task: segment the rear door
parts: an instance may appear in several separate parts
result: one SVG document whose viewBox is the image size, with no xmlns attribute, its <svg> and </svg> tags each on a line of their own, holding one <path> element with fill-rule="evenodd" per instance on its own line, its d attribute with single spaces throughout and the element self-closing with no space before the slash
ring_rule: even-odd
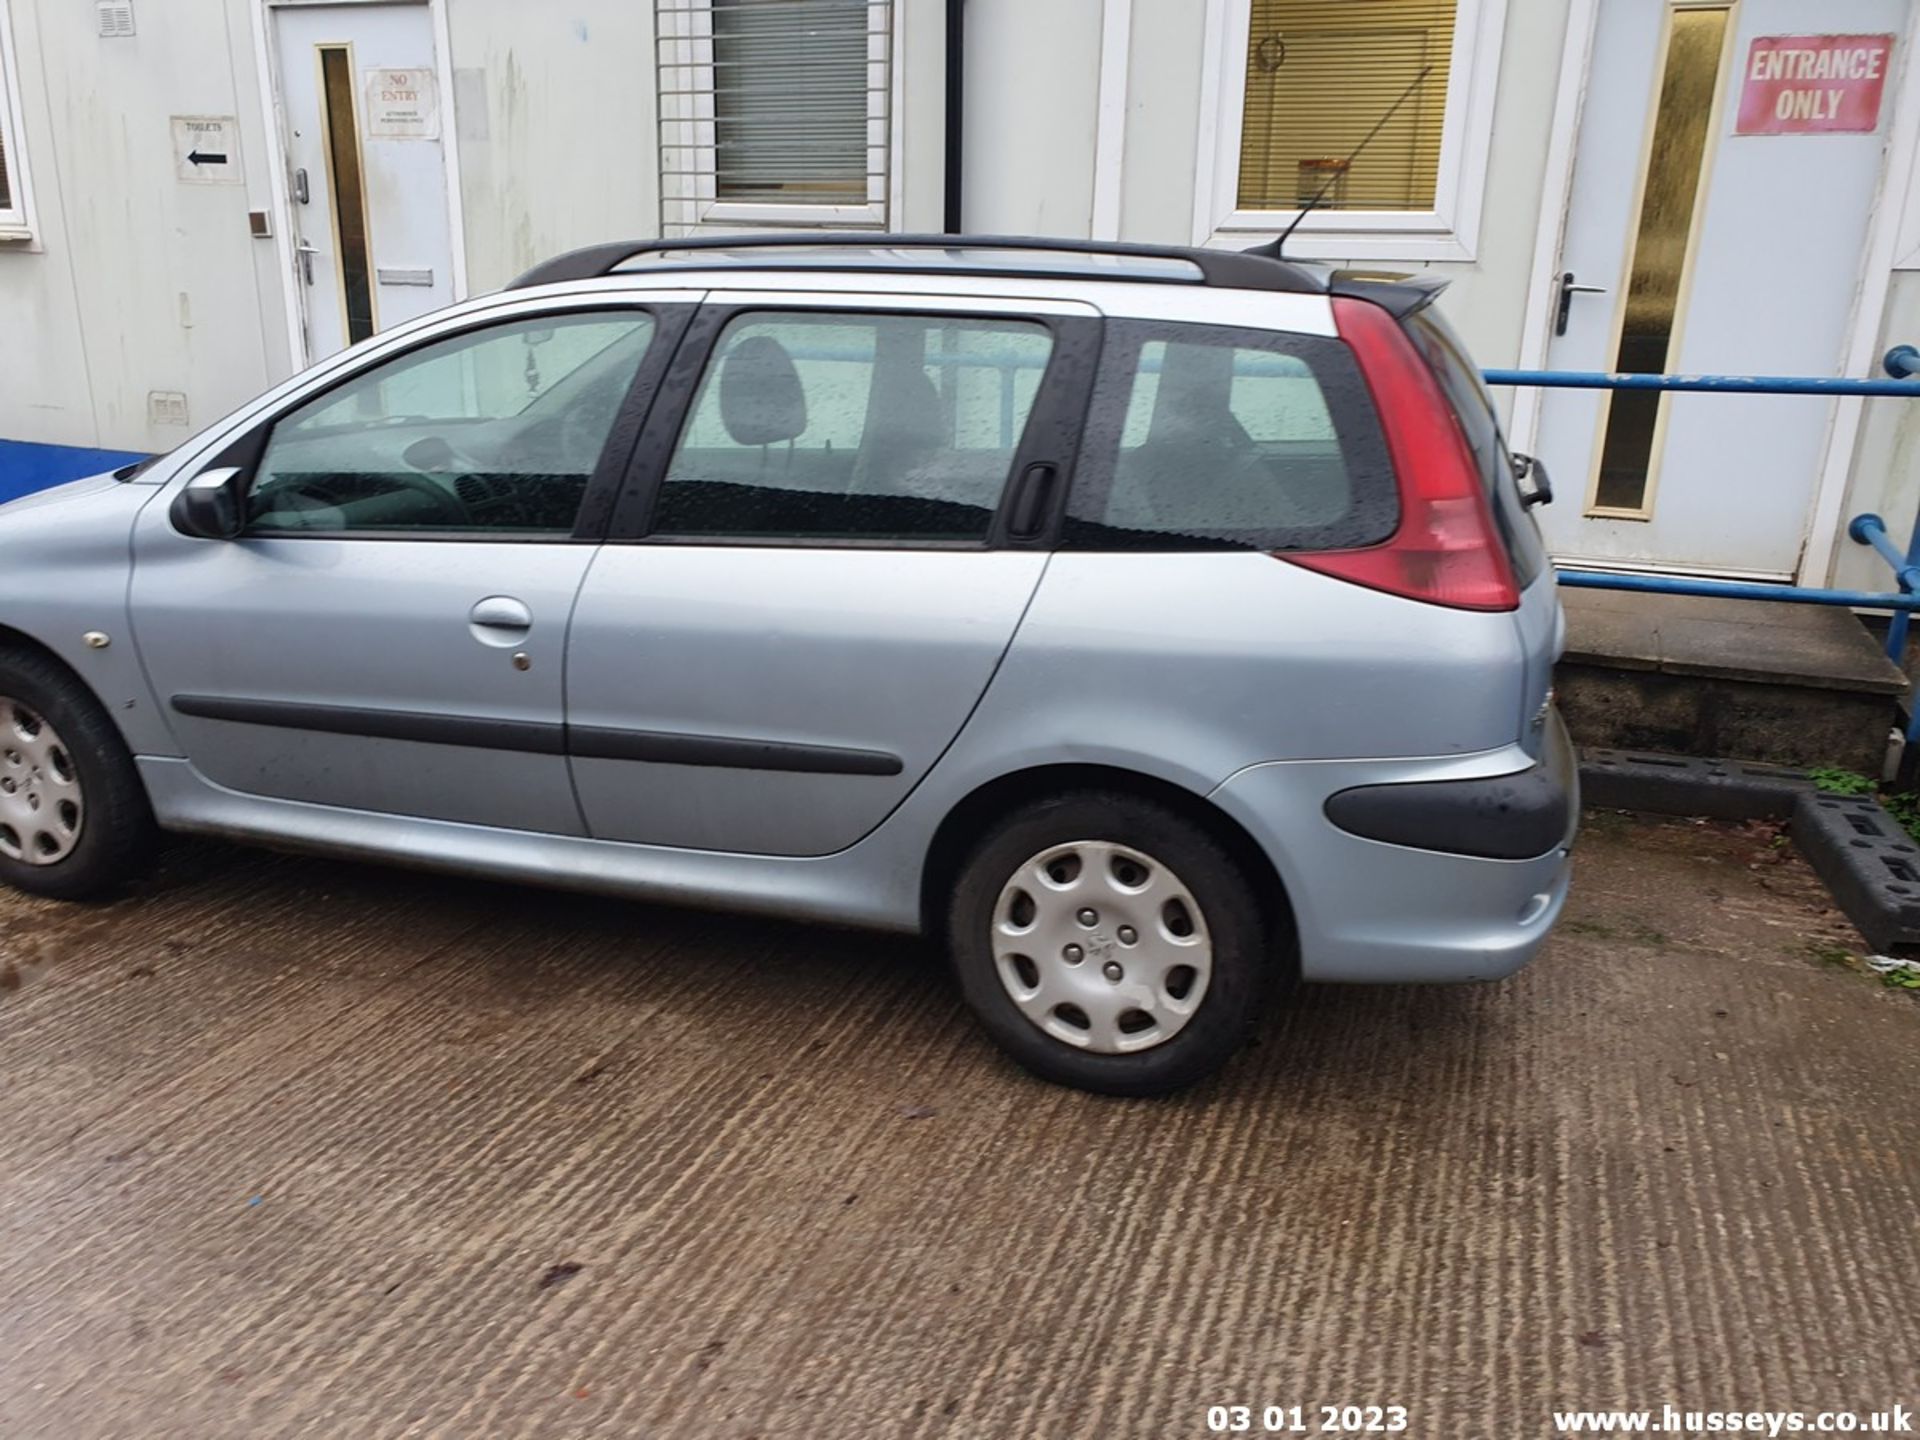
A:
<svg viewBox="0 0 1920 1440">
<path fill-rule="evenodd" d="M 951 744 L 991 680 L 1046 565 L 1058 501 L 1070 473 L 1100 327 L 1092 308 L 1058 303 L 1032 308 L 941 297 L 738 295 L 697 315 L 656 406 L 609 536 L 583 586 L 570 633 L 567 691 L 571 765 L 590 831 L 596 838 L 738 852 L 815 856 L 847 847 L 881 823 Z"/>
</svg>

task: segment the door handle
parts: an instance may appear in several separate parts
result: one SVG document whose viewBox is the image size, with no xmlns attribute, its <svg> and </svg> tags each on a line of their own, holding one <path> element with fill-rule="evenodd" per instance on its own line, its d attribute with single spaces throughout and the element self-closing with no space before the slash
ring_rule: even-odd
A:
<svg viewBox="0 0 1920 1440">
<path fill-rule="evenodd" d="M 533 612 L 522 602 L 509 596 L 493 596 L 481 600 L 473 606 L 469 614 L 470 629 L 475 639 L 489 646 L 505 646 L 518 643 L 529 634 L 533 625 Z"/>
<path fill-rule="evenodd" d="M 313 257 L 321 252 L 303 237 L 296 246 L 296 254 L 298 255 L 304 281 L 310 288 L 314 283 Z"/>
<path fill-rule="evenodd" d="M 1052 506 L 1051 502 L 1059 472 L 1057 466 L 1044 462 L 1031 465 L 1021 474 L 1008 522 L 1008 532 L 1013 539 L 1028 540 L 1038 538 L 1045 529 Z"/>
<path fill-rule="evenodd" d="M 1569 270 L 1562 273 L 1557 279 L 1558 291 L 1555 330 L 1555 336 L 1564 336 L 1567 332 L 1572 296 L 1577 293 L 1602 294 L 1607 293 L 1606 287 L 1576 283 L 1575 273 Z"/>
</svg>

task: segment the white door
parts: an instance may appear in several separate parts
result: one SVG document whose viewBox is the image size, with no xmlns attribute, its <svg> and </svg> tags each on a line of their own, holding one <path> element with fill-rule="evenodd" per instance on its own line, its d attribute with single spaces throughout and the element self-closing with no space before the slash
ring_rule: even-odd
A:
<svg viewBox="0 0 1920 1440">
<path fill-rule="evenodd" d="M 331 5 L 285 5 L 271 9 L 296 254 L 295 284 L 302 296 L 307 360 L 315 360 L 454 300 L 451 233 L 444 150 L 441 77 L 436 72 L 430 10 L 425 3 L 356 3 Z"/>
<path fill-rule="evenodd" d="M 1743 0 L 1731 5 L 1668 0 L 1609 0 L 1599 5 L 1556 288 L 1567 286 L 1563 331 L 1549 342 L 1547 369 L 1832 376 L 1840 374 L 1893 95 L 1907 0 Z M 1833 402 L 1811 397 L 1545 390 L 1533 449 L 1549 468 L 1559 499 L 1539 513 L 1555 555 L 1568 561 L 1790 579 L 1798 568 Z"/>
</svg>

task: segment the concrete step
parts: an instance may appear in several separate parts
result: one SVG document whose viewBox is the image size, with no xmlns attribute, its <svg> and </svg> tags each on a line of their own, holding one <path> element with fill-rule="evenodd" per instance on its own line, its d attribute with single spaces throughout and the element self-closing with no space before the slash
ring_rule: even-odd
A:
<svg viewBox="0 0 1920 1440">
<path fill-rule="evenodd" d="M 1568 618 L 1568 646 L 1556 679 L 1562 713 L 1579 745 L 1731 758 L 1802 767 L 1837 766 L 1879 776 L 1909 683 L 1858 618 L 1843 608 L 1568 588 L 1561 591 Z"/>
</svg>

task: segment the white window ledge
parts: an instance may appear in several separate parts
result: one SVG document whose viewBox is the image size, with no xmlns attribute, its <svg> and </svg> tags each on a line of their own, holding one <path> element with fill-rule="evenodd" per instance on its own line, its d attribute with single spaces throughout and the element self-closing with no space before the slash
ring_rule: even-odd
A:
<svg viewBox="0 0 1920 1440">
<path fill-rule="evenodd" d="M 1291 258 L 1333 260 L 1370 259 L 1401 261 L 1471 261 L 1475 253 L 1447 217 L 1437 212 L 1318 212 L 1310 213 L 1288 239 L 1285 248 Z M 1277 238 L 1295 220 L 1297 212 L 1232 211 L 1197 241 L 1210 248 L 1244 249 Z"/>
</svg>

